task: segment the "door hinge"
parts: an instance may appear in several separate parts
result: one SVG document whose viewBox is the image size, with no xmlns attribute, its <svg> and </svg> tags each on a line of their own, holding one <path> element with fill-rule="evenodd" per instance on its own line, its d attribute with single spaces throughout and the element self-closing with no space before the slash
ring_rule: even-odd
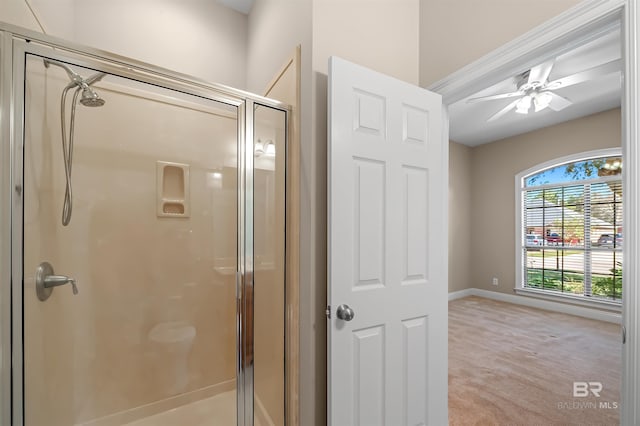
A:
<svg viewBox="0 0 640 426">
<path fill-rule="evenodd" d="M 331 306 L 329 305 L 327 305 L 327 307 L 325 311 L 325 314 L 328 320 L 329 319 L 331 318 Z"/>
<path fill-rule="evenodd" d="M 622 343 L 625 344 L 626 342 L 626 330 L 625 326 L 622 326 Z"/>
</svg>

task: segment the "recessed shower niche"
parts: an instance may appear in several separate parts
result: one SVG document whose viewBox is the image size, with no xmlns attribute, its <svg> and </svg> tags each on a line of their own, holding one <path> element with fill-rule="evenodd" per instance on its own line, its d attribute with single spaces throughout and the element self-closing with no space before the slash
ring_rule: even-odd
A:
<svg viewBox="0 0 640 426">
<path fill-rule="evenodd" d="M 189 182 L 190 174 L 190 166 L 186 164 L 162 161 L 156 161 L 156 177 L 157 197 L 156 208 L 158 217 L 190 217 L 190 186 Z"/>
</svg>

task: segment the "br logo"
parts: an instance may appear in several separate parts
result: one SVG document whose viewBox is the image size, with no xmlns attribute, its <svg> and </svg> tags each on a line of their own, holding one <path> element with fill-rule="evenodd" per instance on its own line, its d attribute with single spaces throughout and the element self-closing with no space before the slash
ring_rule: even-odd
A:
<svg viewBox="0 0 640 426">
<path fill-rule="evenodd" d="M 600 397 L 600 393 L 603 388 L 602 382 L 573 382 L 573 397 L 588 397 L 591 393 L 596 397 Z"/>
</svg>

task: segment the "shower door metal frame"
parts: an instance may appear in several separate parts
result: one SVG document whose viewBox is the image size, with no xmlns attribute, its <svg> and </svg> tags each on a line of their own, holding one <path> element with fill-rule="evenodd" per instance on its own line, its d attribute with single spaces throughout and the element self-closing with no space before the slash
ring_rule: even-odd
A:
<svg viewBox="0 0 640 426">
<path fill-rule="evenodd" d="M 253 312 L 253 240 L 253 211 L 254 107 L 259 104 L 283 111 L 288 126 L 291 108 L 286 104 L 227 86 L 210 83 L 190 76 L 96 49 L 83 46 L 0 22 L 0 169 L 0 201 L 2 208 L 0 215 L 0 282 L 0 424 L 24 425 L 24 398 L 23 335 L 23 197 L 22 190 L 24 135 L 24 92 L 26 55 L 30 54 L 65 62 L 231 105 L 237 107 L 238 139 L 238 260 L 236 276 L 236 339 L 237 425 L 252 426 L 254 418 L 253 377 L 253 316 L 246 315 Z"/>
</svg>

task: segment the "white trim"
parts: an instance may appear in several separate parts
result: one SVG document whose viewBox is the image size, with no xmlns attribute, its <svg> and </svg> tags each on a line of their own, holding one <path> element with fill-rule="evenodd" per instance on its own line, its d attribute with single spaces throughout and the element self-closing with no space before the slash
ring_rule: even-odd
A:
<svg viewBox="0 0 640 426">
<path fill-rule="evenodd" d="M 450 301 L 470 296 L 474 295 L 473 291 L 477 289 L 471 288 L 461 290 L 448 293 L 448 300 Z"/>
<path fill-rule="evenodd" d="M 560 186 L 588 185 L 594 183 L 604 183 L 618 181 L 622 181 L 622 174 L 617 175 L 605 176 L 589 179 L 584 179 L 572 181 L 567 181 L 550 184 L 543 184 L 534 186 L 526 187 L 522 186 L 521 190 L 539 190 L 559 187 Z M 532 173 L 532 174 L 523 176 L 522 178 L 523 182 L 527 177 L 537 173 Z M 562 166 L 564 164 L 558 164 L 558 166 Z"/>
<path fill-rule="evenodd" d="M 640 227 L 640 168 L 640 130 L 637 123 L 640 112 L 639 97 L 640 86 L 639 75 L 640 48 L 639 43 L 640 8 L 637 0 L 586 0 L 553 19 L 547 22 L 440 81 L 430 85 L 428 89 L 441 94 L 445 105 L 449 105 L 535 65 L 545 58 L 556 56 L 560 51 L 570 49 L 590 36 L 599 35 L 612 28 L 623 18 L 622 32 L 624 47 L 624 71 L 622 113 L 623 123 L 623 153 L 626 166 L 623 171 L 623 182 L 625 189 L 624 221 L 626 232 L 624 251 L 625 259 L 625 272 L 623 282 L 623 324 L 626 329 L 627 343 L 623 345 L 621 425 L 640 424 L 640 335 L 640 291 L 635 284 L 640 281 Z"/>
<path fill-rule="evenodd" d="M 554 292 L 532 288 L 515 288 L 514 292 L 519 295 L 527 297 L 534 297 L 566 304 L 582 306 L 612 312 L 621 313 L 622 309 L 621 304 L 610 300 L 593 298 L 567 293 Z"/>
<path fill-rule="evenodd" d="M 11 332 L 11 294 L 12 276 L 11 269 L 12 231 L 11 222 L 12 196 L 11 179 L 12 153 L 10 141 L 12 137 L 11 115 L 10 111 L 12 107 L 12 84 L 11 69 L 3 70 L 0 74 L 0 425 L 10 425 L 12 405 L 11 364 Z M 12 47 L 10 36 L 0 32 L 0 66 L 11 63 Z"/>
<path fill-rule="evenodd" d="M 624 245 L 625 267 L 623 279 L 623 325 L 626 330 L 626 342 L 623 346 L 622 355 L 622 394 L 621 425 L 640 425 L 640 367 L 639 363 L 640 349 L 640 291 L 636 284 L 640 279 L 640 272 L 638 268 L 640 261 L 640 220 L 638 213 L 640 206 L 640 149 L 638 145 L 640 134 L 637 117 L 640 112 L 638 103 L 639 75 L 640 46 L 638 44 L 638 25 L 640 25 L 640 11 L 637 0 L 627 0 L 627 5 L 624 11 L 623 33 L 625 65 L 623 87 L 622 115 L 623 119 L 623 160 L 627 163 L 623 169 L 623 185 L 625 189 L 624 222 L 627 236 Z"/>
<path fill-rule="evenodd" d="M 449 256 L 449 241 L 447 237 L 449 226 L 449 205 L 448 201 L 449 187 L 449 113 L 448 108 L 443 102 L 442 106 L 441 135 L 441 194 L 445 194 L 443 198 L 445 199 L 441 206 L 441 216 L 440 226 L 442 238 L 438 245 L 440 250 L 441 264 L 446 266 L 440 268 L 440 274 L 441 278 L 437 285 L 445 287 L 441 291 L 448 292 L 449 274 L 448 268 Z M 439 420 L 448 425 L 449 414 L 447 401 L 448 397 L 448 382 L 445 377 L 444 382 L 444 386 L 440 385 L 439 391 L 445 395 L 442 409 L 444 416 Z M 444 327 L 444 340 L 443 344 L 445 345 L 443 370 L 446 374 L 448 370 L 448 319 L 446 324 L 437 327 Z M 448 318 L 448 302 L 444 308 L 444 318 Z"/>
<path fill-rule="evenodd" d="M 471 288 L 451 293 L 449 293 L 449 300 L 455 300 L 463 297 L 474 296 L 482 297 L 494 300 L 521 305 L 539 309 L 568 314 L 596 320 L 619 324 L 621 323 L 621 314 L 616 312 L 606 311 L 580 306 L 552 301 L 542 297 L 526 297 L 508 294 L 475 288 Z"/>
<path fill-rule="evenodd" d="M 543 61 L 559 55 L 574 48 L 578 45 L 599 36 L 615 27 L 619 26 L 625 0 L 586 0 L 470 64 L 428 87 L 428 89 L 441 94 L 445 104 L 449 105 L 532 67 Z"/>
<path fill-rule="evenodd" d="M 594 150 L 572 154 L 561 157 L 555 158 L 533 166 L 517 174 L 516 178 L 522 180 L 530 175 L 555 167 L 561 166 L 569 163 L 583 161 L 589 159 L 622 155 L 622 147 L 616 147 L 614 148 L 607 148 Z M 592 181 L 600 181 L 600 179 L 594 179 L 590 180 L 586 180 L 576 181 L 576 183 L 588 183 Z M 521 181 L 520 187 L 524 188 Z M 560 183 L 557 185 L 561 185 L 565 183 Z"/>
</svg>

